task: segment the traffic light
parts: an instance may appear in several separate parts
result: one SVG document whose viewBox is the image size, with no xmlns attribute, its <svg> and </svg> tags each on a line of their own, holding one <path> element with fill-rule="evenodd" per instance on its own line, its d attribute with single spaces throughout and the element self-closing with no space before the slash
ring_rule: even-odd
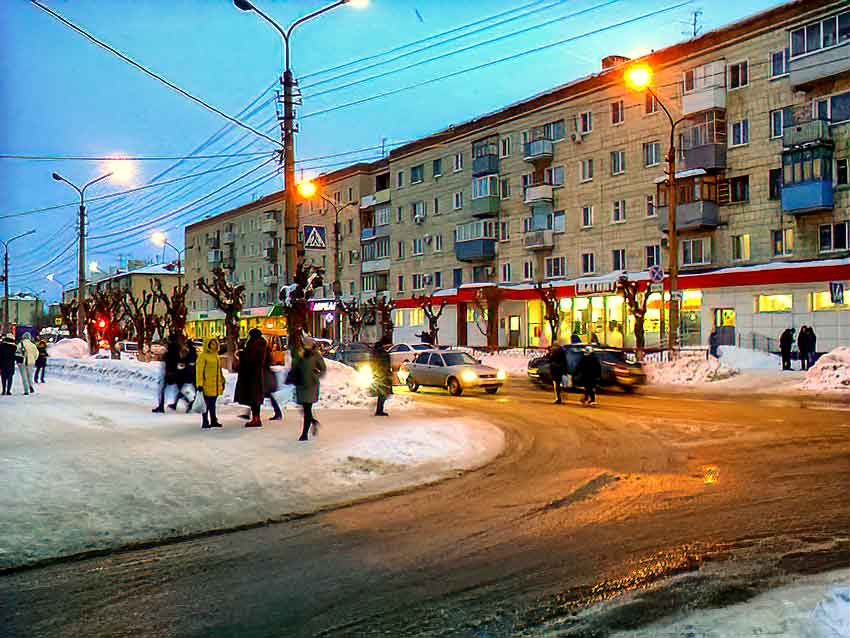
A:
<svg viewBox="0 0 850 638">
<path fill-rule="evenodd" d="M 97 327 L 102 330 L 106 328 L 107 324 L 107 321 L 103 318 L 101 318 L 98 322 Z"/>
</svg>

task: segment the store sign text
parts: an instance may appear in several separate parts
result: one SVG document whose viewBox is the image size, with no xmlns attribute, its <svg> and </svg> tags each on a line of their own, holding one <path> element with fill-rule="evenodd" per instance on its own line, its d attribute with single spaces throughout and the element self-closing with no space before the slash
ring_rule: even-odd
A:
<svg viewBox="0 0 850 638">
<path fill-rule="evenodd" d="M 575 285 L 575 289 L 576 295 L 590 295 L 615 293 L 617 285 L 615 281 L 605 281 L 603 282 L 577 282 Z"/>
</svg>

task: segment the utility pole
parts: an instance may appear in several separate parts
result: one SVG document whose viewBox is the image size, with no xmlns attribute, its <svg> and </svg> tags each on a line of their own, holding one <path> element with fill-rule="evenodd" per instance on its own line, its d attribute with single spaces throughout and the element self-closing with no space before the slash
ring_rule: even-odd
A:
<svg viewBox="0 0 850 638">
<path fill-rule="evenodd" d="M 35 233 L 35 230 L 31 230 L 15 236 L 7 240 L 0 240 L 4 247 L 4 273 L 3 277 L 4 285 L 4 309 L 3 332 L 5 334 L 9 332 L 10 327 L 9 288 L 9 244 L 18 239 Z"/>
</svg>

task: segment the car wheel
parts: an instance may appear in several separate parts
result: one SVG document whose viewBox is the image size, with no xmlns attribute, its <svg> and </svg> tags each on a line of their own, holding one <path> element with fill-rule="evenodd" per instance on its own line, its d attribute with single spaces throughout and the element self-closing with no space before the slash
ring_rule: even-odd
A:
<svg viewBox="0 0 850 638">
<path fill-rule="evenodd" d="M 485 388 L 485 392 L 489 394 L 496 394 L 500 388 L 496 387 L 487 387 L 489 388 Z"/>
<path fill-rule="evenodd" d="M 624 392 L 628 394 L 631 394 L 635 392 L 635 387 L 630 385 L 625 385 L 621 387 L 623 391 Z"/>
<path fill-rule="evenodd" d="M 452 377 L 448 379 L 447 386 L 448 391 L 451 395 L 455 396 L 459 396 L 463 393 L 463 388 L 457 379 Z"/>
<path fill-rule="evenodd" d="M 407 382 L 407 386 L 410 391 L 413 392 L 417 392 L 419 388 L 419 384 L 415 383 L 415 382 L 412 377 L 413 376 L 408 376 Z"/>
</svg>

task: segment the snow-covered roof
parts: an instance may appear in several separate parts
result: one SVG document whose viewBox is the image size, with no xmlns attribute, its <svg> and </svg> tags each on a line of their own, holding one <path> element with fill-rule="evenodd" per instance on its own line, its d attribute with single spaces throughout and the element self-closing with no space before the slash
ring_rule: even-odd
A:
<svg viewBox="0 0 850 638">
<path fill-rule="evenodd" d="M 155 276 L 160 275 L 174 275 L 183 274 L 184 269 L 181 267 L 179 272 L 175 263 L 161 263 L 157 264 L 152 264 L 128 271 L 121 271 L 107 275 L 90 283 L 97 284 L 129 275 Z"/>
</svg>

